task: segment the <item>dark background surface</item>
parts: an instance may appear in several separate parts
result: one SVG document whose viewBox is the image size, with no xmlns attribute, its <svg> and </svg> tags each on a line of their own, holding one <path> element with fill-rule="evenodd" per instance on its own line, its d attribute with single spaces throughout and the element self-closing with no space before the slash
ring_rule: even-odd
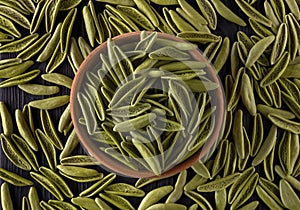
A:
<svg viewBox="0 0 300 210">
<path fill-rule="evenodd" d="M 41 99 L 42 97 L 29 95 L 15 87 L 10 88 L 0 89 L 0 101 L 4 101 L 7 105 L 13 117 L 15 109 L 23 109 L 24 105 L 34 99 Z M 240 30 L 244 31 L 249 35 L 253 34 L 249 26 L 245 27 L 240 27 L 223 19 L 222 17 L 218 16 L 218 24 L 217 29 L 214 33 L 224 36 L 229 36 L 232 44 L 236 39 L 236 32 Z M 11 194 L 14 201 L 14 205 L 15 209 L 21 209 L 21 198 L 28 195 L 29 187 L 15 187 L 10 185 Z M 82 5 L 86 5 L 85 3 L 81 3 L 73 30 L 73 36 L 77 38 L 79 35 L 88 40 L 85 32 L 81 15 L 82 9 Z M 29 172 L 23 171 L 12 165 L 2 152 L 0 149 L 0 167 L 7 169 L 25 177 L 30 178 Z M 175 176 L 170 178 L 159 181 L 142 188 L 146 192 L 159 186 L 164 185 L 174 185 L 176 181 L 177 176 Z M 234 0 L 224 0 L 222 1 L 240 16 L 248 23 L 247 18 L 238 8 Z M 90 184 L 78 184 L 71 181 L 70 180 L 69 185 L 76 196 Z M 73 77 L 74 75 L 66 59 L 66 61 L 56 71 Z M 41 200 L 53 199 L 53 197 L 37 183 L 34 184 L 40 194 L 39 195 Z M 64 109 L 64 107 L 50 111 L 51 117 L 57 126 L 60 115 Z M 115 182 L 135 183 L 137 179 L 118 176 Z M 40 165 L 48 166 L 45 156 L 42 153 L 40 149 L 38 152 L 38 157 Z M 228 62 L 220 73 L 221 80 L 224 81 L 224 77 L 226 72 L 230 73 L 230 62 Z M 189 199 L 184 195 L 179 202 L 189 206 L 195 203 Z M 39 112 L 34 110 L 36 128 L 41 127 L 39 117 Z M 45 63 L 37 63 L 30 69 L 39 69 L 44 70 L 46 65 Z M 214 193 L 207 193 L 203 195 L 214 205 Z M 244 123 L 248 130 L 252 127 L 252 118 L 246 118 Z M 95 2 L 96 12 L 103 11 L 104 7 L 104 4 Z M 254 4 L 256 8 L 263 8 L 263 0 L 259 0 Z M 61 92 L 57 95 L 69 94 L 69 90 L 65 88 L 61 87 Z M 0 57 L 2 59 L 9 57 L 15 57 L 15 54 L 2 54 Z M 133 204 L 136 207 L 140 201 L 140 199 L 129 199 Z M 38 77 L 34 82 L 42 84 L 49 84 Z M 188 180 L 196 174 L 190 169 L 188 171 Z M 84 150 L 79 146 L 75 154 L 84 154 Z M 61 13 L 58 17 L 58 21 L 62 21 L 65 16 L 65 13 Z M 188 1 L 199 11 L 196 2 L 194 1 Z M 109 172 L 99 167 L 95 167 L 106 174 Z M 264 177 L 263 169 L 258 167 L 257 169 Z M 264 209 L 268 208 L 261 203 L 259 209 Z M 61 139 L 65 142 L 66 137 L 60 134 Z M 275 172 L 276 181 L 275 181 L 278 185 L 278 178 Z M 201 50 L 205 50 L 204 46 L 199 46 Z M 155 7 L 161 11 L 161 6 Z M 252 199 L 258 199 L 255 194 Z M 16 125 L 14 125 L 15 132 L 17 132 Z M 252 162 L 248 161 L 248 166 Z M 43 30 L 38 33 L 42 34 Z M 24 33 L 28 34 L 28 30 Z"/>
</svg>

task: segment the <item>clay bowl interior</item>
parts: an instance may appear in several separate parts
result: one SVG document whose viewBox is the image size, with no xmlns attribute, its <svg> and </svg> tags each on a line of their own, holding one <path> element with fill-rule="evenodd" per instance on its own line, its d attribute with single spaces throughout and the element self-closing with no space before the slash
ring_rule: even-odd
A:
<svg viewBox="0 0 300 210">
<path fill-rule="evenodd" d="M 106 41 L 91 52 L 81 65 L 76 75 L 75 76 L 71 90 L 71 96 L 70 100 L 71 106 L 71 115 L 76 133 L 80 141 L 87 153 L 93 157 L 99 162 L 101 166 L 115 173 L 125 176 L 138 178 L 143 177 L 154 177 L 155 173 L 148 171 L 136 171 L 110 157 L 105 153 L 98 149 L 90 138 L 84 126 L 79 123 L 78 120 L 81 115 L 81 109 L 77 101 L 77 93 L 84 82 L 84 74 L 92 69 L 99 69 L 101 65 L 99 57 L 100 52 L 101 53 L 107 54 L 107 43 Z M 216 147 L 224 129 L 225 113 L 225 103 L 226 105 L 222 84 L 210 62 L 203 56 L 199 49 L 188 51 L 194 59 L 203 62 L 207 62 L 207 73 L 212 81 L 219 84 L 219 88 L 213 91 L 213 94 L 211 99 L 212 103 L 216 104 L 217 106 L 215 113 L 216 120 L 214 130 L 203 147 L 198 151 L 187 159 L 174 167 L 161 174 L 160 176 L 169 176 L 174 175 L 190 167 L 200 159 L 204 159 L 210 155 Z M 114 37 L 113 40 L 116 45 L 122 45 L 122 43 L 128 43 L 137 41 L 140 37 L 140 32 L 133 32 Z M 180 42 L 186 42 L 183 40 L 171 35 L 158 32 L 158 37 L 161 38 L 168 39 Z"/>
</svg>

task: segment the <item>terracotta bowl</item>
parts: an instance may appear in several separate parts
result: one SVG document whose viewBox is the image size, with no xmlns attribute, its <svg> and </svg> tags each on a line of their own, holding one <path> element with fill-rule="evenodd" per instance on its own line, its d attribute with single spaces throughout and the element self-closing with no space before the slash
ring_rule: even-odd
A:
<svg viewBox="0 0 300 210">
<path fill-rule="evenodd" d="M 85 150 L 101 164 L 99 165 L 115 173 L 126 176 L 138 178 L 143 177 L 155 177 L 154 173 L 146 170 L 138 171 L 132 169 L 118 161 L 109 157 L 106 153 L 100 150 L 90 138 L 85 127 L 77 121 L 81 115 L 81 109 L 77 100 L 77 93 L 85 82 L 84 78 L 87 71 L 91 71 L 93 69 L 99 69 L 100 65 L 101 65 L 99 55 L 101 53 L 107 54 L 107 43 L 106 41 L 91 52 L 81 65 L 74 79 L 71 91 L 71 97 L 70 101 L 71 105 L 71 114 L 75 130 Z M 203 160 L 212 154 L 213 151 L 216 147 L 223 133 L 225 117 L 225 103 L 226 105 L 222 84 L 219 78 L 211 64 L 198 48 L 190 51 L 189 52 L 194 59 L 203 62 L 207 62 L 207 69 L 206 67 L 207 74 L 212 81 L 219 84 L 219 88 L 213 91 L 212 98 L 211 99 L 217 107 L 215 114 L 215 125 L 211 135 L 207 140 L 205 144 L 202 148 L 187 159 L 164 172 L 159 176 L 169 176 L 174 175 L 190 167 L 199 160 Z M 140 39 L 140 32 L 133 32 L 114 37 L 112 40 L 118 45 L 126 44 L 135 42 Z M 181 42 L 186 42 L 183 40 L 171 35 L 158 32 L 158 37 L 161 38 Z"/>
</svg>

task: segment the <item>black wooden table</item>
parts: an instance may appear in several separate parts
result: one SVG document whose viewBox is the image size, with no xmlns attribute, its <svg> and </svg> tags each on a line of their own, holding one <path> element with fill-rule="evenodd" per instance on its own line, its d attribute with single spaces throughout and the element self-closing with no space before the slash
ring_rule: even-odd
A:
<svg viewBox="0 0 300 210">
<path fill-rule="evenodd" d="M 32 100 L 44 98 L 37 96 L 33 96 L 25 93 L 16 87 L 0 89 L 0 100 L 6 103 L 11 114 L 14 115 L 15 109 L 23 109 L 23 106 Z M 245 31 L 249 36 L 253 34 L 249 26 L 245 27 L 240 27 L 223 19 L 222 17 L 218 16 L 218 26 L 215 32 L 216 34 L 229 37 L 232 43 L 237 40 L 236 35 L 237 31 Z M 21 209 L 21 198 L 28 195 L 29 187 L 15 187 L 10 184 L 10 189 L 15 209 Z M 83 1 L 78 8 L 78 16 L 73 31 L 73 37 L 83 36 L 87 41 L 87 36 L 84 28 L 81 14 L 83 5 L 86 5 L 87 1 Z M 31 179 L 29 172 L 22 171 L 10 163 L 10 162 L 0 149 L 0 167 L 1 167 L 14 172 L 24 177 Z M 159 186 L 166 185 L 174 185 L 176 181 L 177 176 L 173 176 L 173 177 L 161 180 L 146 186 L 142 189 L 146 192 Z M 246 21 L 247 17 L 239 10 L 234 0 L 222 0 L 225 4 Z M 73 71 L 66 60 L 56 71 L 57 72 L 65 74 L 71 77 L 74 77 Z M 90 184 L 80 184 L 70 181 L 69 180 L 69 185 L 76 196 Z M 46 201 L 54 198 L 48 192 L 35 182 L 35 186 L 38 190 L 40 199 Z M 50 111 L 51 116 L 56 126 L 60 116 L 65 107 L 62 107 L 58 109 Z M 124 182 L 134 184 L 137 179 L 119 176 L 118 176 L 115 182 Z M 220 73 L 220 76 L 223 82 L 226 72 L 230 72 L 230 63 L 229 60 Z M 36 128 L 41 128 L 41 124 L 39 118 L 39 111 L 34 109 L 35 123 Z M 189 206 L 195 203 L 189 199 L 184 195 L 178 202 Z M 41 166 L 43 165 L 47 166 L 46 160 L 40 149 L 37 154 Z M 207 193 L 203 195 L 214 205 L 214 193 Z M 45 63 L 37 63 L 31 68 L 45 70 Z M 259 0 L 254 4 L 257 9 L 263 9 L 264 0 Z M 104 7 L 102 3 L 95 2 L 96 11 L 103 11 Z M 128 198 L 136 208 L 141 200 L 142 199 L 136 199 Z M 245 125 L 249 130 L 252 125 L 252 121 L 249 119 L 245 119 Z M 69 89 L 61 87 L 60 95 L 69 94 Z M 40 77 L 32 82 L 43 84 L 51 84 L 42 80 Z M 15 54 L 1 54 L 0 59 L 2 59 L 15 56 Z M 76 154 L 86 154 L 80 145 L 76 151 Z M 189 169 L 188 172 L 188 179 L 194 176 L 193 170 Z M 258 209 L 267 209 L 267 208 L 262 201 Z M 198 8 L 196 3 L 194 0 L 189 2 L 196 8 Z M 60 138 L 65 142 L 66 138 L 63 134 L 59 134 Z M 110 173 L 99 167 L 96 168 L 106 174 Z M 255 194 L 250 200 L 260 200 Z M 276 178 L 274 182 L 278 183 L 279 177 L 275 174 Z M 258 167 L 257 171 L 263 174 L 262 169 Z M 204 50 L 204 46 L 199 46 L 201 50 Z M 157 6 L 158 11 L 163 7 Z M 251 164 L 249 160 L 249 165 Z"/>
</svg>

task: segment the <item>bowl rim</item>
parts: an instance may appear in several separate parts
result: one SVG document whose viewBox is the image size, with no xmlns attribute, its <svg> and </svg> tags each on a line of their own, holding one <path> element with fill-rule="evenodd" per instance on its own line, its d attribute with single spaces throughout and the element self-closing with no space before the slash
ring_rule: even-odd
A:
<svg viewBox="0 0 300 210">
<path fill-rule="evenodd" d="M 107 40 L 94 49 L 85 59 L 80 66 L 73 80 L 70 95 L 70 112 L 75 131 L 81 144 L 86 151 L 90 155 L 98 161 L 102 167 L 121 175 L 135 178 L 148 177 L 158 177 L 153 172 L 147 171 L 136 171 L 123 164 L 118 161 L 111 158 L 100 157 L 98 148 L 93 147 L 93 143 L 89 139 L 85 133 L 81 131 L 80 127 L 82 127 L 76 119 L 78 119 L 79 112 L 77 111 L 79 108 L 75 102 L 77 98 L 76 94 L 80 88 L 84 75 L 88 68 L 86 67 L 93 67 L 93 59 L 95 56 L 99 56 L 100 52 L 107 50 Z M 188 52 L 197 60 L 208 63 L 207 68 L 214 82 L 218 83 L 219 87 L 216 94 L 218 98 L 219 106 L 216 110 L 216 121 L 214 129 L 211 135 L 207 140 L 207 143 L 191 156 L 185 160 L 158 176 L 163 177 L 174 175 L 188 168 L 208 154 L 211 148 L 216 146 L 223 134 L 226 115 L 226 102 L 223 85 L 211 62 L 205 57 L 201 51 L 198 48 Z M 111 38 L 112 41 L 119 42 L 130 39 L 134 37 L 139 37 L 141 32 L 130 32 Z M 185 42 L 185 40 L 169 34 L 158 32 L 156 32 L 160 38 L 166 38 L 174 41 Z M 153 33 L 151 30 L 146 33 Z"/>
</svg>

